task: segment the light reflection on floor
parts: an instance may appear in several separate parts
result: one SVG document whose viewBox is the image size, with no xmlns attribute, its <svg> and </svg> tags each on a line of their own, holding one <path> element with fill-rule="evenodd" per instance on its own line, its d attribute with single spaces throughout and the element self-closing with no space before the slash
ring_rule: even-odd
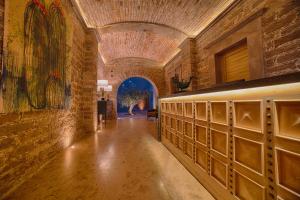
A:
<svg viewBox="0 0 300 200">
<path fill-rule="evenodd" d="M 115 200 L 119 199 L 124 200 L 162 200 L 166 199 L 185 200 L 209 200 L 214 198 L 197 182 L 163 145 L 154 139 L 156 128 L 155 122 L 144 119 L 125 119 L 113 124 L 109 122 L 100 134 L 98 133 L 73 145 L 60 154 L 39 173 L 19 188 L 9 199 L 50 199 L 92 199 Z"/>
</svg>

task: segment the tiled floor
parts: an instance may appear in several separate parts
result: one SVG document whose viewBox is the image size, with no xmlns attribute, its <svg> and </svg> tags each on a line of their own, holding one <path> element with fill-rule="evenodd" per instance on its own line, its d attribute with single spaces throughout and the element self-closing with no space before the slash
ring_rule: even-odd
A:
<svg viewBox="0 0 300 200">
<path fill-rule="evenodd" d="M 76 199 L 131 200 L 163 200 L 167 199 L 182 200 L 210 200 L 214 198 L 203 187 L 173 156 L 162 144 L 155 140 L 153 136 L 156 130 L 155 122 L 142 119 L 123 119 L 114 124 L 109 124 L 107 128 L 103 132 L 92 136 L 77 143 L 60 154 L 42 170 L 35 176 L 20 187 L 9 199 L 32 200 L 38 199 L 43 200 L 57 199 L 62 200 L 67 199 L 72 200 Z"/>
</svg>

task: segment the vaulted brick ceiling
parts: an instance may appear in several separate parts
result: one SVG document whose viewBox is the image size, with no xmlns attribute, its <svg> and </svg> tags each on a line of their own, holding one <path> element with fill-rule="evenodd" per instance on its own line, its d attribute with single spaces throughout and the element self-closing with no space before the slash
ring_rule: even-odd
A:
<svg viewBox="0 0 300 200">
<path fill-rule="evenodd" d="M 99 50 L 105 62 L 110 63 L 117 59 L 131 58 L 129 60 L 136 58 L 140 60 L 143 59 L 156 63 L 156 65 L 163 65 L 173 57 L 179 50 L 179 46 L 187 37 L 194 37 L 206 27 L 206 26 L 235 0 L 73 0 L 76 4 L 84 20 L 88 27 L 97 29 L 99 36 Z"/>
</svg>

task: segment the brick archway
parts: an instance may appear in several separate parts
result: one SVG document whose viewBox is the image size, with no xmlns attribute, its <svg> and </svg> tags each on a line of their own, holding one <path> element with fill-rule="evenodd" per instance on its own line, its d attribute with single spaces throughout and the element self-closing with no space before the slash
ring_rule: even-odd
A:
<svg viewBox="0 0 300 200">
<path fill-rule="evenodd" d="M 106 67 L 104 73 L 104 77 L 108 77 L 108 82 L 112 85 L 113 89 L 113 91 L 109 94 L 114 106 L 114 117 L 118 116 L 117 115 L 117 94 L 119 86 L 126 80 L 133 77 L 138 77 L 143 78 L 150 82 L 153 86 L 155 90 L 156 94 L 156 97 L 163 95 L 164 95 L 165 88 L 164 85 L 165 85 L 164 78 L 163 69 L 154 67 L 135 67 L 133 66 L 129 67 L 125 66 L 123 67 L 117 66 L 119 67 L 114 67 L 110 66 L 112 67 Z"/>
</svg>

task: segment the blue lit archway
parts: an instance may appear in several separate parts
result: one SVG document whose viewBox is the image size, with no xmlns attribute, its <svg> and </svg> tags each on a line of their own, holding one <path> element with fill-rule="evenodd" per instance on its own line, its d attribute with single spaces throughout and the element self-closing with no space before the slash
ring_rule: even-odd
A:
<svg viewBox="0 0 300 200">
<path fill-rule="evenodd" d="M 147 99 L 146 97 L 146 99 L 144 107 L 137 105 L 134 108 L 134 113 L 140 116 L 145 115 L 147 110 L 155 108 L 156 106 L 157 90 L 155 86 L 148 80 L 144 78 L 140 77 L 130 77 L 122 82 L 119 87 L 118 89 L 117 96 L 117 112 L 119 117 L 123 117 L 127 115 L 128 111 L 128 107 L 122 107 L 119 101 L 119 96 L 127 93 L 132 90 L 137 91 L 135 90 L 141 91 L 145 91 L 149 94 Z"/>
</svg>

